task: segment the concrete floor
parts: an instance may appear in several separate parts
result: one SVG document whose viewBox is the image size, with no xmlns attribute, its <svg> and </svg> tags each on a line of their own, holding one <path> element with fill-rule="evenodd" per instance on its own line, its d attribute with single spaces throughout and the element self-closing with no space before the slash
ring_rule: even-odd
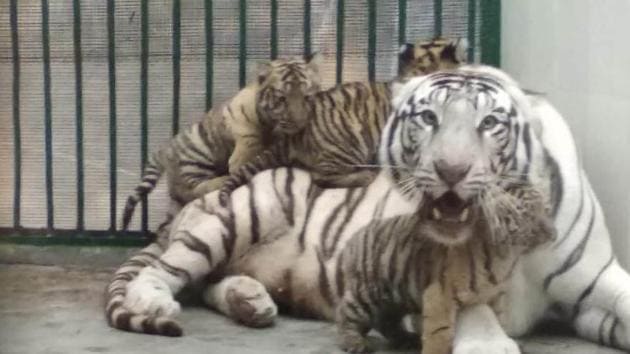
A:
<svg viewBox="0 0 630 354">
<path fill-rule="evenodd" d="M 178 339 L 127 333 L 111 329 L 106 325 L 102 313 L 102 297 L 104 288 L 111 275 L 111 271 L 82 269 L 74 267 L 19 265 L 0 265 L 0 354 L 29 353 L 65 354 L 70 353 L 230 353 L 246 354 L 261 353 L 302 353 L 319 354 L 340 353 L 335 344 L 334 327 L 329 323 L 300 320 L 284 317 L 280 318 L 274 327 L 266 329 L 251 329 L 237 325 L 231 321 L 201 307 L 186 307 L 180 319 L 186 335 Z M 557 354 L 612 354 L 621 352 L 599 347 L 574 338 L 562 337 L 537 336 L 522 342 L 524 353 Z"/>
</svg>

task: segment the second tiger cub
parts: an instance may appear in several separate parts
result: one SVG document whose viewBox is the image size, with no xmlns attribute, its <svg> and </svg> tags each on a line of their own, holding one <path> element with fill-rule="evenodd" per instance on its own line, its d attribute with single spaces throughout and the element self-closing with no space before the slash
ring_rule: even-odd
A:
<svg viewBox="0 0 630 354">
<path fill-rule="evenodd" d="M 422 208 L 418 213 L 374 222 L 361 230 L 352 238 L 343 255 L 344 276 L 347 285 L 337 313 L 337 319 L 341 348 L 352 353 L 370 352 L 370 348 L 364 336 L 371 328 L 375 328 L 394 343 L 409 338 L 400 325 L 403 314 L 417 313 L 417 327 L 421 328 L 422 354 L 449 354 L 451 350 L 457 312 L 463 306 L 487 302 L 497 312 L 501 312 L 501 296 L 520 255 L 555 237 L 555 229 L 541 194 L 532 187 L 520 185 L 504 189 L 498 186 L 489 188 L 483 196 L 482 208 L 484 216 L 465 233 L 454 233 L 432 227 L 426 220 L 450 218 L 450 215 L 439 215 L 436 209 Z M 456 223 L 470 212 L 466 206 L 451 222 Z M 449 204 L 449 199 L 458 198 L 452 193 L 446 193 L 438 203 Z"/>
</svg>

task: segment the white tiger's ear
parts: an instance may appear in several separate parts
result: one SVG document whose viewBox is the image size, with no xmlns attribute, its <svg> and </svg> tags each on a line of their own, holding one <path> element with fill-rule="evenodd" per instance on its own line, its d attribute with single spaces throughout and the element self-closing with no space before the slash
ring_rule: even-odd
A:
<svg viewBox="0 0 630 354">
<path fill-rule="evenodd" d="M 319 73 L 319 69 L 323 61 L 323 55 L 319 52 L 315 52 L 305 56 L 304 59 L 309 69 L 313 70 L 314 72 Z"/>
<path fill-rule="evenodd" d="M 454 44 L 455 48 L 455 59 L 460 63 L 466 63 L 468 62 L 468 58 L 469 44 L 467 38 L 463 37 L 461 37 L 456 39 Z"/>
<path fill-rule="evenodd" d="M 263 62 L 258 62 L 256 66 L 256 70 L 257 82 L 261 86 L 265 81 L 271 72 L 272 66 L 271 68 L 271 63 L 267 61 Z"/>
</svg>

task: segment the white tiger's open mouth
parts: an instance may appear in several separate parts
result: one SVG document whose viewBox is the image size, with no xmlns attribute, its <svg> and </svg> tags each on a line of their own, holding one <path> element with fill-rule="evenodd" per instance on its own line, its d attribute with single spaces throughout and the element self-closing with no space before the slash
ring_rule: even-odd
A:
<svg viewBox="0 0 630 354">
<path fill-rule="evenodd" d="M 453 191 L 449 191 L 436 199 L 429 198 L 424 204 L 420 212 L 425 221 L 423 227 L 430 237 L 441 243 L 449 244 L 458 243 L 466 240 L 472 234 L 472 230 L 479 214 L 478 208 L 473 204 L 471 200 L 465 200 L 461 198 Z"/>
<path fill-rule="evenodd" d="M 427 206 L 429 209 L 428 219 L 439 222 L 450 223 L 467 223 L 471 218 L 473 213 L 471 209 L 473 209 L 471 201 L 466 201 L 462 199 L 455 193 L 451 191 L 448 191 L 438 198 L 430 202 Z"/>
</svg>

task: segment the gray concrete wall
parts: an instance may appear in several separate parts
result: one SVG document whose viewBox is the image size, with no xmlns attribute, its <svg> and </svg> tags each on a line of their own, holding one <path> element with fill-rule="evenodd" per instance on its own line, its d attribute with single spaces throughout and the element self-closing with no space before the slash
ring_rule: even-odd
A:
<svg viewBox="0 0 630 354">
<path fill-rule="evenodd" d="M 630 0 L 507 0 L 502 2 L 502 66 L 527 88 L 544 92 L 568 121 L 576 138 L 586 171 L 604 209 L 617 253 L 621 261 L 626 267 L 630 266 L 630 184 L 630 84 L 630 47 L 627 43 L 630 30 Z"/>
</svg>

